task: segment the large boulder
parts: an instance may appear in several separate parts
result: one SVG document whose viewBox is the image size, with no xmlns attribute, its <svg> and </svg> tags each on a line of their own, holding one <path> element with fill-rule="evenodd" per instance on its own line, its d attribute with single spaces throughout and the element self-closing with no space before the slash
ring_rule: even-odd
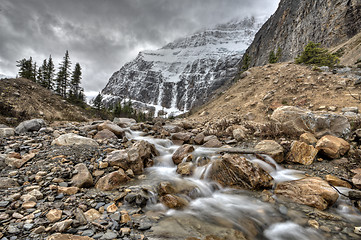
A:
<svg viewBox="0 0 361 240">
<path fill-rule="evenodd" d="M 188 158 L 192 156 L 189 154 L 195 150 L 193 146 L 188 144 L 186 144 L 181 146 L 174 152 L 174 153 L 172 157 L 173 163 L 177 165 L 181 163 L 182 162 L 184 158 Z"/>
<path fill-rule="evenodd" d="M 125 173 L 123 169 L 119 169 L 118 171 L 115 171 L 104 176 L 98 180 L 95 187 L 99 190 L 106 191 L 110 191 L 119 188 L 121 185 L 129 180 L 129 178 Z"/>
<path fill-rule="evenodd" d="M 111 131 L 107 129 L 104 129 L 98 132 L 97 133 L 93 138 L 96 139 L 118 139 L 118 137 Z"/>
<path fill-rule="evenodd" d="M 255 146 L 255 149 L 266 154 L 271 156 L 275 161 L 279 163 L 283 162 L 284 158 L 284 150 L 282 146 L 275 141 L 273 140 L 264 140 L 260 142 Z"/>
<path fill-rule="evenodd" d="M 169 208 L 174 209 L 181 209 L 189 205 L 188 201 L 186 199 L 173 194 L 167 194 L 161 197 L 160 196 L 160 201 L 166 206 Z"/>
<path fill-rule="evenodd" d="M 318 150 L 314 148 L 314 147 L 303 142 L 295 141 L 291 144 L 291 148 L 287 156 L 287 161 L 292 162 L 299 163 L 305 165 L 311 165 L 316 156 L 318 152 Z"/>
<path fill-rule="evenodd" d="M 24 133 L 26 132 L 39 131 L 41 128 L 46 126 L 46 124 L 43 119 L 31 119 L 33 120 L 29 120 L 22 122 L 16 127 L 15 132 L 18 134 Z"/>
<path fill-rule="evenodd" d="M 174 133 L 171 137 L 171 139 L 177 143 L 183 144 L 184 143 L 188 143 L 191 138 L 194 135 L 190 133 L 185 133 L 177 132 L 179 133 Z"/>
<path fill-rule="evenodd" d="M 117 125 L 110 122 L 105 122 L 98 125 L 98 130 L 100 131 L 106 129 L 112 132 L 119 138 L 121 138 L 125 136 L 125 130 Z"/>
<path fill-rule="evenodd" d="M 146 141 L 140 141 L 135 143 L 128 149 L 124 150 L 120 150 L 114 151 L 108 154 L 105 160 L 107 162 L 112 166 L 116 166 L 120 167 L 125 170 L 131 169 L 135 174 L 141 174 L 144 172 L 144 168 L 147 167 L 152 166 L 153 162 L 152 158 L 159 155 L 159 154 L 154 145 Z"/>
<path fill-rule="evenodd" d="M 69 133 L 60 136 L 56 139 L 52 141 L 52 145 L 66 146 L 73 145 L 87 145 L 97 147 L 99 146 L 97 142 L 91 138 L 83 137 L 73 133 Z"/>
<path fill-rule="evenodd" d="M 220 184 L 225 187 L 230 187 L 242 189 L 254 190 L 258 190 L 266 188 L 269 188 L 273 186 L 273 178 L 264 170 L 257 165 L 240 156 L 235 154 L 225 154 L 222 158 L 215 161 L 214 162 L 209 173 L 209 177 Z"/>
<path fill-rule="evenodd" d="M 84 163 L 80 163 L 75 166 L 77 173 L 77 174 L 73 176 L 72 181 L 73 185 L 80 188 L 84 188 L 93 186 L 93 180 L 92 176 L 87 167 Z"/>
<path fill-rule="evenodd" d="M 278 184 L 275 190 L 275 194 L 286 197 L 287 198 L 294 202 L 314 207 L 320 210 L 324 210 L 328 207 L 334 204 L 338 198 L 338 194 L 336 190 L 331 187 L 327 182 L 320 178 L 316 177 L 309 177 L 298 180 L 283 182 Z"/>
<path fill-rule="evenodd" d="M 276 109 L 270 118 L 284 125 L 284 128 L 287 128 L 287 131 L 299 135 L 306 132 L 310 132 L 314 134 L 318 137 L 320 137 L 327 134 L 331 134 L 340 137 L 345 137 L 349 136 L 351 128 L 348 119 L 344 116 L 338 114 L 321 112 L 317 113 L 297 107 L 291 106 L 283 106 Z"/>
<path fill-rule="evenodd" d="M 326 135 L 319 140 L 316 145 L 316 149 L 317 149 L 322 153 L 328 157 L 333 159 L 338 158 L 342 156 L 347 152 L 348 152 L 350 148 L 350 144 L 346 141 L 340 138 L 330 135 Z"/>
<path fill-rule="evenodd" d="M 113 123 L 121 127 L 122 128 L 124 128 L 131 127 L 131 126 L 136 124 L 136 120 L 129 118 L 114 118 Z"/>
</svg>

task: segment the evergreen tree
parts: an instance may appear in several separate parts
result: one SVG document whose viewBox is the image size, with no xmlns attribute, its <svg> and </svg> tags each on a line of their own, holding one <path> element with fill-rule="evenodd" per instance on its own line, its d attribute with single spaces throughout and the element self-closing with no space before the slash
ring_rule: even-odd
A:
<svg viewBox="0 0 361 240">
<path fill-rule="evenodd" d="M 249 69 L 250 65 L 251 58 L 247 53 L 245 54 L 244 55 L 242 60 L 242 64 L 241 71 L 245 71 Z"/>
<path fill-rule="evenodd" d="M 268 58 L 269 63 L 273 64 L 276 63 L 277 63 L 277 58 L 275 53 L 273 52 L 275 51 L 271 51 Z"/>
<path fill-rule="evenodd" d="M 93 100 L 93 104 L 96 109 L 99 110 L 103 108 L 103 102 L 102 104 L 103 97 L 100 92 Z"/>
<path fill-rule="evenodd" d="M 44 84 L 47 89 L 53 89 L 53 84 L 55 71 L 55 67 L 53 62 L 52 59 L 51 54 L 47 63 L 46 67 L 43 69 L 44 73 Z"/>
<path fill-rule="evenodd" d="M 76 63 L 74 70 L 72 74 L 69 91 L 69 99 L 74 102 L 82 101 L 83 99 L 80 98 L 80 93 L 82 89 L 81 90 L 80 84 L 82 77 L 81 78 L 82 73 L 81 71 L 81 67 L 79 63 Z"/>
<path fill-rule="evenodd" d="M 48 60 L 44 59 L 42 66 L 39 67 L 37 75 L 37 82 L 42 86 L 46 88 L 47 88 L 47 85 L 45 80 L 47 67 L 47 61 Z"/>
<path fill-rule="evenodd" d="M 59 70 L 57 76 L 56 82 L 57 82 L 56 92 L 62 96 L 62 97 L 66 98 L 67 93 L 67 89 L 69 84 L 70 70 L 71 64 L 69 56 L 68 50 L 67 50 L 63 59 L 63 61 L 60 65 Z"/>
<path fill-rule="evenodd" d="M 295 61 L 298 64 L 304 63 L 305 64 L 313 64 L 317 66 L 327 66 L 332 67 L 339 61 L 338 57 L 334 55 L 329 53 L 327 49 L 321 48 L 319 43 L 313 43 L 312 41 L 307 44 L 307 45 L 301 55 L 296 58 Z"/>
<path fill-rule="evenodd" d="M 19 67 L 19 71 L 18 75 L 21 77 L 29 79 L 35 81 L 36 77 L 36 63 L 35 65 L 35 69 L 32 59 L 32 57 L 28 58 L 30 59 L 23 59 L 16 62 L 19 63 L 15 66 Z"/>
</svg>

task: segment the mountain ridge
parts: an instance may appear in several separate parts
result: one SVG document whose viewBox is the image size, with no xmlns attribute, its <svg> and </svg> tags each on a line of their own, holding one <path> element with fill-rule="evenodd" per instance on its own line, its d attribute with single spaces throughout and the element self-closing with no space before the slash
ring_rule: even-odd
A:
<svg viewBox="0 0 361 240">
<path fill-rule="evenodd" d="M 141 51 L 133 61 L 127 63 L 118 71 L 113 74 L 108 83 L 102 91 L 105 96 L 105 101 L 108 105 L 124 99 L 132 99 L 137 106 L 145 109 L 151 107 L 156 112 L 162 110 L 172 113 L 179 114 L 204 103 L 211 97 L 213 92 L 220 87 L 229 84 L 238 71 L 238 65 L 244 51 L 252 41 L 253 37 L 263 20 L 254 18 L 246 18 L 237 22 L 233 20 L 227 24 L 221 24 L 211 29 L 207 29 L 174 41 L 157 50 Z"/>
</svg>

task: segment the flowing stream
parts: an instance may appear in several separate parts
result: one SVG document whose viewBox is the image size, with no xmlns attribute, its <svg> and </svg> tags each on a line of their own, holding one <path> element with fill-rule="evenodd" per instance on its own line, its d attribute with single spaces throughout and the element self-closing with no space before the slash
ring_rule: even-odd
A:
<svg viewBox="0 0 361 240">
<path fill-rule="evenodd" d="M 190 204 L 183 210 L 168 210 L 165 206 L 160 203 L 153 202 L 148 204 L 147 209 L 151 211 L 157 211 L 162 212 L 167 216 L 173 218 L 193 218 L 197 219 L 197 223 L 212 224 L 223 229 L 234 229 L 244 233 L 247 239 L 282 240 L 321 240 L 326 238 L 321 232 L 307 226 L 307 224 L 298 224 L 288 215 L 289 209 L 283 205 L 280 206 L 266 202 L 260 200 L 259 193 L 255 192 L 238 190 L 227 188 L 223 188 L 217 184 L 207 179 L 207 175 L 213 160 L 221 157 L 216 148 L 195 147 L 195 151 L 192 153 L 195 165 L 206 158 L 210 159 L 210 164 L 198 167 L 194 171 L 192 176 L 188 177 L 183 177 L 176 173 L 177 166 L 173 164 L 172 157 L 173 153 L 179 146 L 175 145 L 169 140 L 142 136 L 142 132 L 129 131 L 127 139 L 144 140 L 154 144 L 160 155 L 154 159 L 155 163 L 153 167 L 146 169 L 147 178 L 141 182 L 150 185 L 157 185 L 162 181 L 168 181 L 185 189 L 194 189 L 189 198 Z M 257 158 L 253 155 L 243 155 L 250 161 L 255 162 L 270 174 L 274 179 L 274 183 L 299 179 L 304 177 L 303 173 L 297 170 L 285 169 L 279 165 L 270 157 L 266 155 L 261 155 L 266 161 Z M 333 210 L 356 224 L 361 222 L 361 216 L 359 212 L 350 206 L 349 200 L 343 197 L 340 197 Z M 339 188 L 340 192 L 346 193 L 350 189 Z M 172 235 L 173 229 L 162 229 L 163 233 L 169 231 Z M 189 224 L 195 224 L 191 220 Z M 163 239 L 161 238 L 149 238 L 152 239 Z"/>
</svg>

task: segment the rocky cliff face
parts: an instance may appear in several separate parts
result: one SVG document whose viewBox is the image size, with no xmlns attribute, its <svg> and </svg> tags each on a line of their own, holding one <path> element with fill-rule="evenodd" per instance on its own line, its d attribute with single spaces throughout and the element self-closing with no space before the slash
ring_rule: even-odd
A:
<svg viewBox="0 0 361 240">
<path fill-rule="evenodd" d="M 255 34 L 260 27 L 263 21 L 252 18 L 248 18 L 240 21 L 235 21 L 196 33 L 188 37 L 180 39 L 167 45 L 160 49 L 153 51 L 146 51 L 140 52 L 136 59 L 124 65 L 119 71 L 115 72 L 102 92 L 106 96 L 105 100 L 109 103 L 122 99 L 129 98 L 138 105 L 143 102 L 143 106 L 152 107 L 157 111 L 163 109 L 169 113 L 174 112 L 178 113 L 186 111 L 193 107 L 204 103 L 212 94 L 215 90 L 231 81 L 238 71 L 237 67 L 242 56 L 245 50 L 253 40 Z"/>
<path fill-rule="evenodd" d="M 310 0 L 306 1 L 302 0 L 281 0 L 278 9 L 262 27 L 256 35 L 254 40 L 246 52 L 251 58 L 251 66 L 258 66 L 268 63 L 268 56 L 271 51 L 275 51 L 280 47 L 282 51 L 281 61 L 293 60 L 303 49 L 309 41 L 320 43 L 325 47 L 330 47 L 335 46 L 349 39 L 361 31 L 361 0 Z"/>
</svg>

